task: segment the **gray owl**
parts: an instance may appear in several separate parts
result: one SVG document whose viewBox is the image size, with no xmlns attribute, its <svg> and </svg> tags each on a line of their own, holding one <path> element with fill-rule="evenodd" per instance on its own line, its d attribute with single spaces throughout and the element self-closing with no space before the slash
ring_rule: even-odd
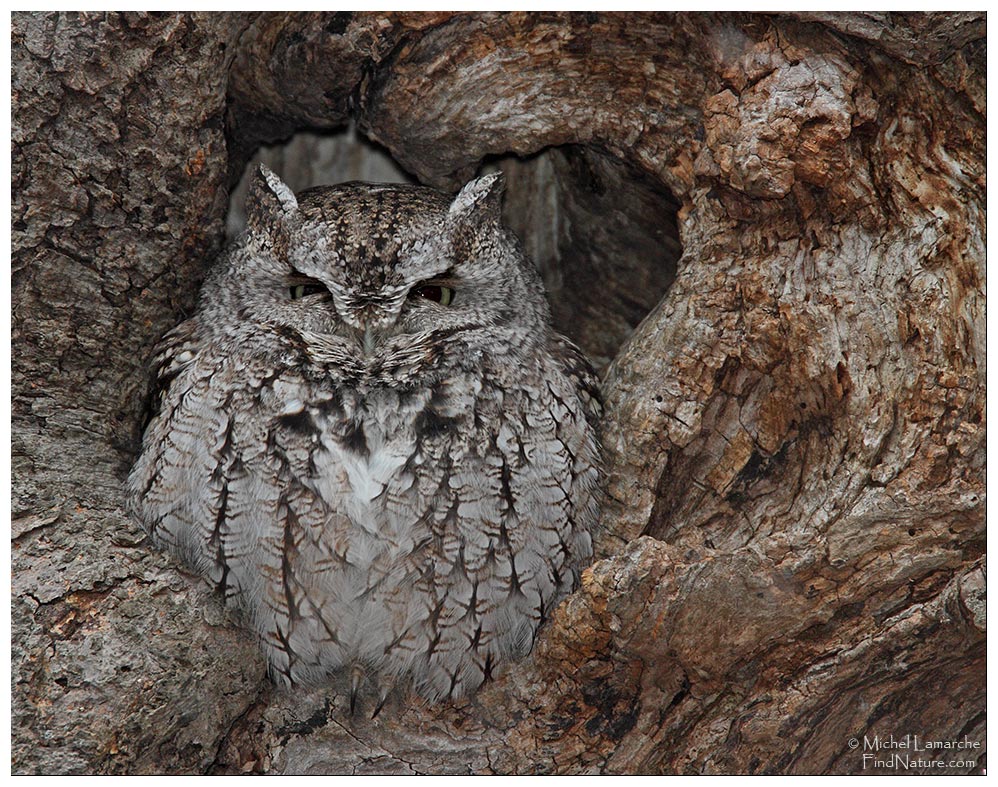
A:
<svg viewBox="0 0 998 787">
<path fill-rule="evenodd" d="M 223 255 L 203 287 L 198 311 L 164 337 L 156 355 L 159 402 L 128 482 L 135 512 L 154 542 L 217 585 L 263 642 L 272 676 L 278 684 L 314 684 L 343 675 L 355 696 L 372 688 L 382 702 L 393 687 L 408 686 L 429 700 L 460 697 L 477 688 L 499 662 L 524 656 L 551 606 L 572 589 L 592 553 L 590 532 L 599 514 L 598 381 L 581 351 L 553 330 L 539 277 L 500 218 L 501 176 L 474 179 L 454 198 L 425 187 L 355 184 L 309 189 L 296 196 L 276 175 L 261 166 L 247 200 L 247 230 Z"/>
</svg>

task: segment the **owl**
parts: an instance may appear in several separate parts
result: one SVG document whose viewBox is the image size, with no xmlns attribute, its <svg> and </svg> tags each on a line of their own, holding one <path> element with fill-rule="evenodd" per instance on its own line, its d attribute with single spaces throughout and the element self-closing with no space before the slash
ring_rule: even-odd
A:
<svg viewBox="0 0 998 787">
<path fill-rule="evenodd" d="M 454 197 L 425 187 L 352 183 L 293 192 L 273 173 L 261 166 L 246 199 L 247 229 L 222 255 L 204 284 L 196 314 L 164 336 L 156 355 L 158 401 L 128 483 L 133 510 L 154 542 L 214 584 L 261 640 L 273 679 L 280 685 L 320 684 L 340 676 L 348 681 L 352 698 L 372 692 L 382 705 L 393 689 L 415 692 L 430 701 L 462 697 L 477 688 L 500 663 L 526 655 L 548 610 L 574 587 L 591 554 L 600 496 L 598 379 L 581 351 L 553 329 L 539 276 L 500 217 L 503 184 L 500 174 L 474 179 Z"/>
</svg>

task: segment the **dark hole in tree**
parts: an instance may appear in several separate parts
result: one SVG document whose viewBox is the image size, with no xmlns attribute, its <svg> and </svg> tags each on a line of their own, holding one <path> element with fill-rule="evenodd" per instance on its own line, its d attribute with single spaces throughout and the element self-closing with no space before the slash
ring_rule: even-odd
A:
<svg viewBox="0 0 998 787">
<path fill-rule="evenodd" d="M 527 251 L 541 271 L 549 296 L 556 327 L 581 345 L 600 368 L 604 368 L 648 312 L 660 301 L 674 280 L 681 251 L 677 222 L 678 202 L 664 186 L 606 152 L 582 145 L 568 145 L 548 149 L 528 159 L 506 158 L 500 163 L 509 183 L 505 214 L 507 222 L 524 242 Z"/>
<path fill-rule="evenodd" d="M 662 299 L 675 277 L 681 250 L 676 216 L 679 204 L 666 187 L 610 154 L 586 145 L 563 145 L 522 159 L 512 155 L 490 158 L 482 171 L 501 169 L 507 178 L 504 218 L 540 271 L 547 289 L 556 328 L 576 341 L 602 371 L 647 313 Z M 311 186 L 357 180 L 379 182 L 417 182 L 398 166 L 385 149 L 370 143 L 353 129 L 335 134 L 301 132 L 283 143 L 259 149 L 231 194 L 227 231 L 232 236 L 242 228 L 247 173 L 261 160 L 297 191 Z"/>
</svg>

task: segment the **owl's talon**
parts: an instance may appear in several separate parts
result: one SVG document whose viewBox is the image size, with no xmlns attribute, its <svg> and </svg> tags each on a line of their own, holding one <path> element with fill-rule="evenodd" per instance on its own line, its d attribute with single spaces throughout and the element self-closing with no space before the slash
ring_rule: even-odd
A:
<svg viewBox="0 0 998 787">
<path fill-rule="evenodd" d="M 357 698 L 364 675 L 363 668 L 356 664 L 351 671 L 350 709 L 350 716 L 354 715 L 355 711 Z"/>
</svg>

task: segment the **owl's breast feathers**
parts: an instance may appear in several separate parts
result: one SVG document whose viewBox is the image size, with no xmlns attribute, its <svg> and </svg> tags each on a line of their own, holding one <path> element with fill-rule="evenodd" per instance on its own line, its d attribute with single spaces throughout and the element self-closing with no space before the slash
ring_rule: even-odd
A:
<svg viewBox="0 0 998 787">
<path fill-rule="evenodd" d="M 391 683 L 407 673 L 419 692 L 430 698 L 460 696 L 480 685 L 497 661 L 525 654 L 550 607 L 575 585 L 578 571 L 591 556 L 591 530 L 598 513 L 598 445 L 594 425 L 600 411 L 596 378 L 578 349 L 559 337 L 547 349 L 478 355 L 448 367 L 441 357 L 443 340 L 459 338 L 434 331 L 393 339 L 375 356 L 360 356 L 346 338 L 282 329 L 264 358 L 248 345 L 199 342 L 195 320 L 168 334 L 158 355 L 162 403 L 147 432 L 144 449 L 130 480 L 139 515 L 154 539 L 218 584 L 226 596 L 242 606 L 265 644 L 274 676 L 284 682 L 314 682 L 343 667 L 357 665 Z"/>
</svg>

